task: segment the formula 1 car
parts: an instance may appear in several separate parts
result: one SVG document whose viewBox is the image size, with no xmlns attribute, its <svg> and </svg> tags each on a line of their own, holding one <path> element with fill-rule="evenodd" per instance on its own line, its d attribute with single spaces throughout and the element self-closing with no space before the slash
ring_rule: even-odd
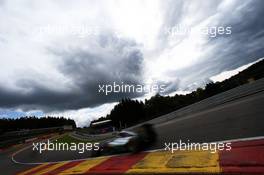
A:
<svg viewBox="0 0 264 175">
<path fill-rule="evenodd" d="M 98 150 L 92 152 L 92 156 L 95 157 L 103 155 L 107 155 L 123 153 L 129 152 L 134 153 L 144 150 L 148 148 L 155 143 L 157 136 L 155 131 L 152 125 L 150 124 L 145 124 L 141 126 L 134 132 L 132 131 L 121 131 L 116 138 L 100 143 L 100 146 Z"/>
</svg>

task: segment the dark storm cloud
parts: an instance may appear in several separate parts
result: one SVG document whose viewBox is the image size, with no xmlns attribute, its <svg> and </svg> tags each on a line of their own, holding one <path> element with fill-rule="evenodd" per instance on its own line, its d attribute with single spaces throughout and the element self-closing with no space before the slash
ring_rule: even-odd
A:
<svg viewBox="0 0 264 175">
<path fill-rule="evenodd" d="M 77 97 L 77 93 L 68 93 L 56 91 L 49 89 L 37 84 L 36 82 L 32 82 L 31 80 L 23 79 L 24 80 L 19 80 L 19 82 L 23 82 L 23 84 L 27 84 L 28 82 L 30 85 L 30 89 L 32 89 L 28 92 L 15 91 L 2 87 L 0 87 L 0 106 L 4 108 L 11 107 L 15 107 L 19 106 L 23 108 L 24 109 L 34 109 L 42 105 L 44 109 L 50 109 L 48 108 L 54 109 L 57 107 L 62 108 L 67 106 L 68 100 Z"/>
<path fill-rule="evenodd" d="M 128 97 L 132 98 L 141 96 L 142 94 L 137 93 L 133 92 L 129 93 L 111 93 L 105 96 L 105 93 L 99 92 L 99 85 L 113 85 L 113 81 L 114 82 L 120 85 L 122 84 L 128 84 L 133 85 L 142 84 L 142 69 L 143 55 L 135 42 L 128 40 L 121 40 L 114 37 L 108 36 L 101 36 L 99 39 L 99 46 L 102 53 L 98 53 L 96 54 L 92 53 L 88 50 L 78 50 L 65 51 L 58 54 L 65 59 L 64 60 L 61 66 L 60 64 L 60 69 L 65 76 L 70 77 L 74 82 L 80 89 L 79 93 L 81 94 L 80 98 L 72 105 L 79 107 L 87 105 L 92 106 L 100 104 L 107 102 L 111 102 L 120 100 L 121 98 Z"/>
<path fill-rule="evenodd" d="M 185 20 L 187 15 L 189 15 L 191 20 L 193 20 L 191 26 L 187 27 L 192 27 L 198 24 L 204 20 L 205 19 L 215 14 L 217 10 L 218 5 L 223 1 L 221 0 L 208 1 L 186 0 L 167 0 L 166 3 L 162 3 L 162 8 L 163 12 L 162 15 L 164 16 L 164 20 L 160 29 L 159 34 L 159 39 L 160 45 L 158 49 L 163 50 L 161 49 L 168 48 L 168 42 L 167 42 L 169 36 L 167 30 L 180 25 L 181 25 L 184 20 Z M 173 40 L 178 40 L 178 44 L 179 43 L 186 37 L 176 36 L 178 37 Z"/>
<path fill-rule="evenodd" d="M 226 35 L 218 36 L 214 38 L 209 38 L 207 45 L 215 46 L 214 52 L 208 55 L 208 62 L 214 66 L 213 69 L 218 68 L 218 73 L 220 73 L 219 69 L 224 70 L 230 70 L 236 68 L 240 66 L 254 61 L 264 56 L 264 45 L 262 44 L 264 41 L 264 20 L 260 17 L 264 15 L 263 7 L 264 2 L 260 0 L 255 1 L 242 1 L 246 4 L 238 4 L 237 8 L 229 14 L 225 16 L 220 17 L 217 26 L 232 26 L 232 35 Z M 212 64 L 213 62 L 216 64 Z"/>
<path fill-rule="evenodd" d="M 235 69 L 241 66 L 255 61 L 264 56 L 264 21 L 261 16 L 264 16 L 264 1 L 258 0 L 254 1 L 242 1 L 230 9 L 226 9 L 226 12 L 217 14 L 219 12 L 215 10 L 215 14 L 219 16 L 209 26 L 232 26 L 232 35 L 218 35 L 215 37 L 208 37 L 208 42 L 203 46 L 203 50 L 205 53 L 208 49 L 212 49 L 208 54 L 204 55 L 197 63 L 185 68 L 175 71 L 168 72 L 169 76 L 185 77 L 184 78 L 180 78 L 181 86 L 185 87 L 188 91 L 188 86 L 193 87 L 189 90 L 193 90 L 198 87 L 205 84 L 209 81 L 209 78 L 222 72 Z M 196 83 L 196 87 L 192 85 Z M 226 8 L 231 8 L 227 6 Z"/>
<path fill-rule="evenodd" d="M 108 102 L 114 102 L 118 101 L 122 98 L 129 97 L 131 98 L 141 96 L 142 94 L 130 92 L 111 93 L 105 96 L 105 93 L 99 92 L 99 85 L 113 84 L 113 82 L 133 85 L 142 84 L 142 66 L 143 56 L 137 44 L 130 40 L 117 39 L 117 38 L 109 36 L 101 36 L 94 44 L 98 44 L 97 50 L 82 50 L 78 48 L 53 52 L 57 56 L 61 57 L 62 62 L 58 65 L 58 70 L 67 77 L 71 79 L 76 88 L 66 92 L 56 91 L 40 85 L 35 81 L 25 79 L 21 79 L 16 83 L 19 87 L 28 88 L 29 90 L 27 93 L 11 91 L 0 87 L 0 107 L 13 107 L 18 106 L 24 109 L 31 109 L 36 107 L 40 107 L 45 110 L 72 109 L 78 109 L 84 107 L 93 107 Z"/>
</svg>

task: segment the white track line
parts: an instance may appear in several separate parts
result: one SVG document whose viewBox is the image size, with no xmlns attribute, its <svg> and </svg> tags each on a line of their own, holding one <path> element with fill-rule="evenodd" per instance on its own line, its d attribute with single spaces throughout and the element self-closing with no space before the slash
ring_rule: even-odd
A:
<svg viewBox="0 0 264 175">
<path fill-rule="evenodd" d="M 17 164 L 28 165 L 37 165 L 47 163 L 55 163 L 72 162 L 86 160 L 90 160 L 98 158 L 99 157 L 86 158 L 80 159 L 68 160 L 62 161 L 46 162 L 27 163 L 16 161 L 14 158 L 15 155 L 33 146 L 31 145 L 30 145 L 14 153 L 13 153 L 11 158 L 13 162 Z M 220 141 L 208 142 L 211 143 L 225 142 L 229 142 L 246 141 L 257 140 L 264 139 L 264 136 L 256 136 L 258 137 L 253 137 L 245 138 L 233 139 Z M 165 150 L 163 149 L 156 149 L 152 150 L 144 151 L 145 152 L 155 152 Z M 129 155 L 129 153 L 125 153 L 123 154 L 118 154 L 106 156 L 103 157 L 110 157 L 122 155 Z"/>
</svg>

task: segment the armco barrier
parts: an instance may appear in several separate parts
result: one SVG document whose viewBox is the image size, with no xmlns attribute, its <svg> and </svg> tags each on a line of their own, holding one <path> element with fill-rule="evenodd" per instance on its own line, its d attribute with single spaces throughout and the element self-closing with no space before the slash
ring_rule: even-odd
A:
<svg viewBox="0 0 264 175">
<path fill-rule="evenodd" d="M 255 174 L 264 174 L 264 139 L 259 139 L 257 140 L 232 142 L 232 149 L 228 151 L 217 151 L 216 153 L 212 153 L 209 151 L 200 151 L 196 150 L 188 151 L 176 151 L 173 153 L 169 151 L 142 152 L 138 154 L 122 155 L 115 156 L 101 157 L 90 159 L 56 163 L 46 163 L 37 166 L 18 174 L 21 175 L 71 175 L 76 174 L 80 175 L 87 174 L 105 174 L 109 175 L 114 174 L 189 174 Z"/>
<path fill-rule="evenodd" d="M 264 78 L 263 78 L 254 82 L 237 87 L 219 94 L 213 96 L 193 104 L 167 114 L 148 121 L 144 123 L 158 124 L 174 119 L 186 116 L 186 115 L 191 114 L 196 112 L 200 112 L 206 109 L 210 109 L 211 108 L 243 97 L 254 94 L 259 92 L 264 91 Z M 143 124 L 142 122 L 141 124 L 136 125 L 129 128 L 127 129 L 132 129 L 137 127 Z"/>
<path fill-rule="evenodd" d="M 94 141 L 106 139 L 112 138 L 116 136 L 117 134 L 117 132 L 114 132 L 102 134 L 92 135 L 94 134 L 89 134 L 78 132 L 74 132 L 69 135 L 71 136 L 78 139 L 85 140 Z"/>
</svg>

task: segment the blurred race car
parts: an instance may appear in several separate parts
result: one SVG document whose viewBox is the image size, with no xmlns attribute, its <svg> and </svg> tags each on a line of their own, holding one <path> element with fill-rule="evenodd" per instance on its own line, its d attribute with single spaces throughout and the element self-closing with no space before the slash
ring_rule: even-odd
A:
<svg viewBox="0 0 264 175">
<path fill-rule="evenodd" d="M 100 147 L 99 150 L 93 152 L 92 155 L 93 156 L 108 155 L 127 152 L 136 153 L 145 149 L 146 149 L 155 143 L 157 136 L 155 131 L 152 125 L 150 124 L 145 124 L 141 126 L 134 132 L 130 131 L 121 131 L 116 138 L 100 143 Z"/>
</svg>

